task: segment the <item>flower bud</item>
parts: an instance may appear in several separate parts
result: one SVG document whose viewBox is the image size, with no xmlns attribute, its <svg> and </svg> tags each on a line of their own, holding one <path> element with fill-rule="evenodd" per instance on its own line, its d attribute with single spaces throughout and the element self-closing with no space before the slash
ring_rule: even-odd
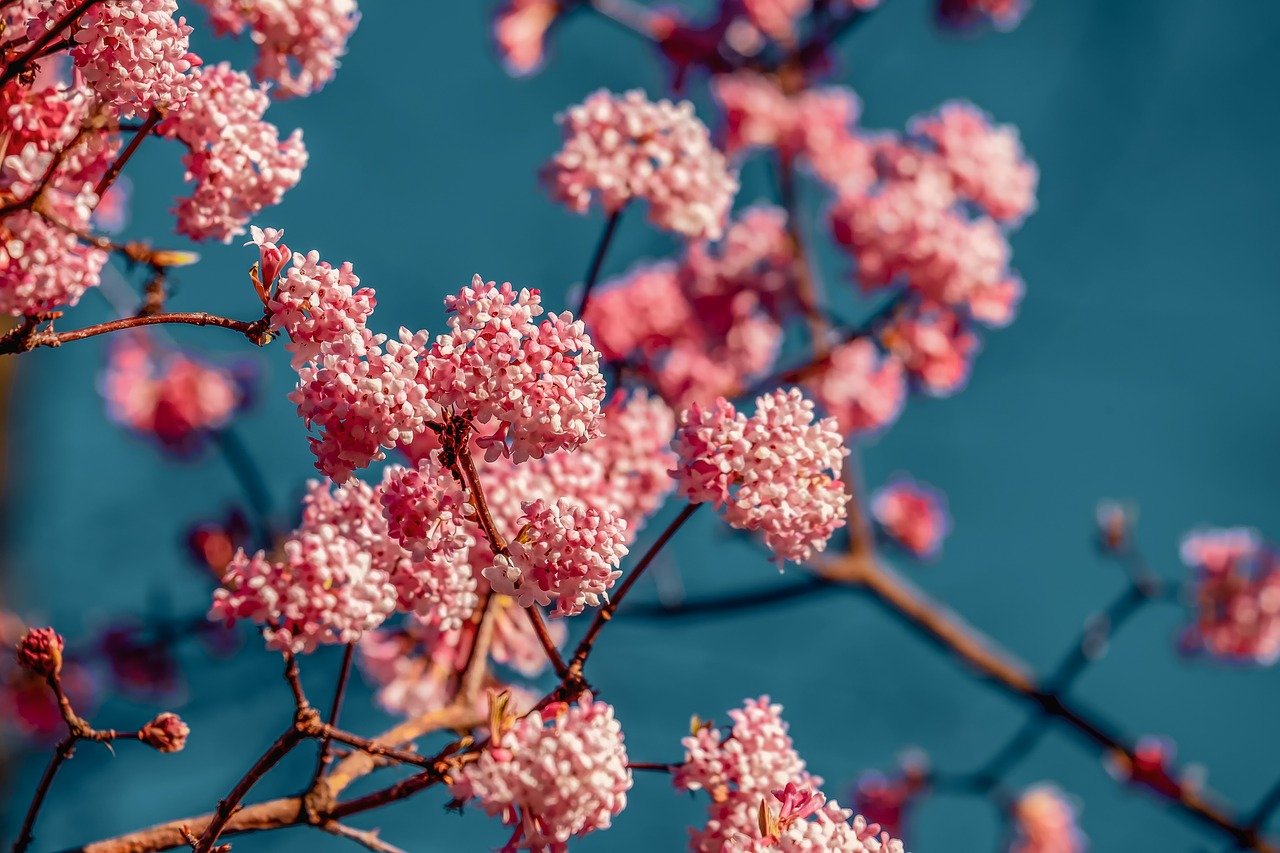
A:
<svg viewBox="0 0 1280 853">
<path fill-rule="evenodd" d="M 64 639 L 50 627 L 29 629 L 23 636 L 17 646 L 17 659 L 20 666 L 40 676 L 49 677 L 57 675 L 62 669 L 62 653 L 65 645 Z"/>
<path fill-rule="evenodd" d="M 138 737 L 141 742 L 163 753 L 177 752 L 184 748 L 190 730 L 187 724 L 175 713 L 165 712 L 156 717 L 140 729 Z"/>
</svg>

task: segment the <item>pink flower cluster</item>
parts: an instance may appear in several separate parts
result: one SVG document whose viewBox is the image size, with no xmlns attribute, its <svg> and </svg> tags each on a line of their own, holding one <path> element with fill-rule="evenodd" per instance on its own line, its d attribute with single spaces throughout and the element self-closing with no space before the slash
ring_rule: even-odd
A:
<svg viewBox="0 0 1280 853">
<path fill-rule="evenodd" d="M 290 344 L 297 359 L 308 359 L 299 368 L 299 384 L 291 396 L 306 424 L 321 434 L 311 439 L 319 470 L 339 481 L 383 455 L 383 449 L 410 443 L 431 426 L 441 428 L 455 418 L 481 428 L 480 443 L 490 461 L 505 455 L 518 462 L 561 450 L 573 450 L 597 435 L 605 383 L 598 366 L 599 355 L 581 325 L 566 312 L 535 322 L 543 310 L 538 292 L 484 282 L 479 276 L 444 302 L 451 313 L 448 332 L 431 340 L 426 331 L 413 334 L 402 328 L 397 341 L 373 334 L 364 326 L 374 303 L 372 291 L 354 289 L 358 282 L 346 266 L 337 272 L 308 255 L 283 279 L 270 306 L 274 325 L 299 337 Z M 275 265 L 279 247 L 265 236 L 259 251 Z M 327 305 L 333 314 L 313 323 L 313 316 Z"/>
<path fill-rule="evenodd" d="M 1194 620 L 1184 633 L 1183 644 L 1190 651 L 1202 650 L 1220 659 L 1251 662 L 1268 665 L 1280 660 L 1280 557 L 1254 530 L 1242 528 L 1200 530 L 1185 536 L 1181 548 L 1182 561 L 1195 570 L 1191 601 Z"/>
<path fill-rule="evenodd" d="M 825 797 L 819 790 L 823 780 L 808 773 L 787 732 L 780 705 L 770 703 L 768 696 L 746 702 L 743 708 L 729 711 L 733 729 L 727 734 L 712 726 L 700 726 L 694 734 L 684 739 L 685 759 L 673 776 L 673 784 L 681 790 L 705 790 L 711 795 L 707 824 L 691 833 L 691 849 L 700 853 L 777 850 L 794 853 L 822 850 L 837 850 L 852 853 L 902 853 L 902 843 Z"/>
<path fill-rule="evenodd" d="M 86 290 L 97 285 L 108 253 L 82 240 L 79 234 L 88 230 L 92 212 L 98 200 L 93 188 L 114 156 L 116 146 L 104 133 L 78 138 L 79 127 L 88 120 L 92 101 L 85 90 L 57 84 L 30 88 L 8 87 L 0 93 L 0 107 L 6 132 L 0 151 L 0 204 L 27 205 L 13 210 L 0 219 L 0 311 L 16 316 L 51 310 L 64 304 L 74 305 Z"/>
<path fill-rule="evenodd" d="M 1083 853 L 1087 848 L 1087 841 L 1076 825 L 1077 808 L 1055 787 L 1048 784 L 1038 784 L 1023 791 L 1014 805 L 1013 812 L 1016 835 L 1009 849 L 1009 853 Z"/>
<path fill-rule="evenodd" d="M 850 89 L 839 87 L 805 89 L 793 95 L 785 93 L 775 79 L 749 70 L 715 76 L 712 80 L 713 92 L 724 113 L 724 144 L 729 155 L 741 154 L 754 149 L 776 149 L 783 157 L 803 162 L 820 178 L 841 192 L 861 193 L 877 179 L 873 163 L 873 146 L 855 132 L 854 127 L 861 111 L 860 101 Z"/>
<path fill-rule="evenodd" d="M 562 11 L 562 0 L 505 0 L 494 13 L 493 24 L 493 38 L 500 58 L 507 71 L 514 76 L 525 76 L 533 73 L 541 67 L 545 53 L 545 42 L 547 33 Z"/>
<path fill-rule="evenodd" d="M 258 49 L 258 59 L 253 73 L 261 81 L 274 81 L 276 97 L 304 96 L 317 91 L 333 79 L 341 56 L 345 54 L 347 42 L 357 25 L 359 18 L 356 0 L 257 0 L 251 3 L 240 0 L 198 0 L 207 9 L 216 33 L 238 35 L 247 30 Z"/>
<path fill-rule="evenodd" d="M 785 228 L 785 214 L 778 208 L 758 205 L 743 212 L 718 244 L 691 243 L 679 263 L 640 266 L 618 279 L 604 284 L 593 294 L 584 317 L 604 357 L 638 373 L 674 405 L 681 407 L 740 392 L 752 378 L 760 376 L 773 365 L 782 336 L 782 322 L 795 311 L 790 288 L 794 251 Z"/>
<path fill-rule="evenodd" d="M 992 25 L 1000 30 L 1008 31 L 1016 27 L 1025 15 L 1030 4 L 1030 0 L 938 0 L 937 9 L 938 20 L 945 26 L 958 29 L 969 29 L 986 24 Z"/>
<path fill-rule="evenodd" d="M 695 116 L 691 102 L 650 101 L 639 89 L 618 96 L 601 89 L 560 116 L 564 139 L 562 148 L 544 168 L 543 178 L 552 196 L 578 213 L 585 213 L 595 197 L 609 215 L 619 212 L 631 199 L 645 199 L 649 205 L 649 219 L 655 226 L 690 237 L 717 239 L 721 234 L 739 183 L 728 168 L 724 157 L 712 144 L 706 127 Z"/>
<path fill-rule="evenodd" d="M 292 254 L 292 264 L 279 279 L 267 305 L 272 331 L 286 333 L 295 369 L 320 354 L 324 342 L 340 340 L 365 329 L 368 318 L 377 303 L 372 289 L 362 288 L 351 263 L 345 262 L 336 269 L 320 258 L 319 253 L 313 250 L 307 254 Z M 287 247 L 277 245 L 284 232 L 265 233 L 253 226 L 254 242 L 259 245 L 263 258 L 264 279 L 280 261 L 271 259 L 274 250 L 281 251 L 286 259 L 290 256 Z"/>
<path fill-rule="evenodd" d="M 614 514 L 584 507 L 567 498 L 551 503 L 538 499 L 525 505 L 519 535 L 510 543 L 508 559 L 500 559 L 483 573 L 495 591 L 514 597 L 520 606 L 548 606 L 554 601 L 557 615 L 575 615 L 588 606 L 598 606 L 621 574 L 619 568 L 622 557 L 626 555 L 626 519 Z"/>
<path fill-rule="evenodd" d="M 191 197 L 180 199 L 175 208 L 178 231 L 196 240 L 215 239 L 227 242 L 243 232 L 249 219 L 266 207 L 279 203 L 287 191 L 297 184 L 308 159 L 300 130 L 281 140 L 277 127 L 262 119 L 270 102 L 265 90 L 255 87 L 247 76 L 224 63 L 198 70 L 199 89 L 182 110 L 171 115 L 158 127 L 159 132 L 182 142 L 189 149 L 183 160 L 188 180 L 196 183 Z"/>
<path fill-rule="evenodd" d="M 201 59 L 189 50 L 189 36 L 192 30 L 181 17 L 175 19 L 176 0 L 109 0 L 92 4 L 78 20 L 70 55 L 83 80 L 98 96 L 102 104 L 126 119 L 155 109 L 180 111 L 190 97 L 199 92 L 201 81 L 193 70 L 201 64 Z"/>
<path fill-rule="evenodd" d="M 550 314 L 539 324 L 533 319 L 543 313 L 539 291 L 486 284 L 477 274 L 470 285 L 444 301 L 451 314 L 448 334 L 439 336 L 424 357 L 423 367 L 431 389 L 430 398 L 438 405 L 485 425 L 496 421 L 497 429 L 481 440 L 490 461 L 503 454 L 518 462 L 559 450 L 573 450 L 598 434 L 598 418 L 605 391 L 605 380 L 598 367 L 599 355 L 580 321 L 574 321 L 570 313 Z"/>
<path fill-rule="evenodd" d="M 298 386 L 289 394 L 306 426 L 320 433 L 309 438 L 317 469 L 337 482 L 345 482 L 354 471 L 384 457 L 384 449 L 408 441 L 425 428 L 427 416 L 434 411 L 427 396 L 428 390 L 419 380 L 418 352 L 425 343 L 425 334 L 415 336 L 402 329 L 398 341 L 360 329 L 336 339 L 323 341 L 318 355 L 298 368 Z"/>
<path fill-rule="evenodd" d="M 706 410 L 697 404 L 682 413 L 673 446 L 679 458 L 674 474 L 679 492 L 693 502 L 712 501 L 732 527 L 761 533 L 766 546 L 782 561 L 803 562 L 825 546 L 831 535 L 845 523 L 847 495 L 838 475 L 847 454 L 834 418 L 815 421 L 813 406 L 796 388 L 757 398 L 755 414 L 748 418 L 722 398 Z"/>
<path fill-rule="evenodd" d="M 165 449 L 178 454 L 186 454 L 199 450 L 212 433 L 225 425 L 245 401 L 244 388 L 230 371 L 200 362 L 176 350 L 161 350 L 143 333 L 118 336 L 112 341 L 102 382 L 102 391 L 111 417 L 132 431 L 156 441 Z"/>
<path fill-rule="evenodd" d="M 349 644 L 382 623 L 395 609 L 397 591 L 384 571 L 373 567 L 370 555 L 330 524 L 299 528 L 283 545 L 281 560 L 272 560 L 262 551 L 251 557 L 241 551 L 232 559 L 214 596 L 209 618 L 230 624 L 245 619 L 261 625 L 268 647 L 308 654 L 321 644 Z"/>
<path fill-rule="evenodd" d="M 882 532 L 896 544 L 918 559 L 933 559 L 940 552 L 943 539 L 950 533 L 951 523 L 947 510 L 945 495 L 933 487 L 899 475 L 872 495 L 871 511 Z"/>
<path fill-rule="evenodd" d="M 835 418 L 845 434 L 871 434 L 886 429 L 897 419 L 905 403 L 907 388 L 905 368 L 901 360 L 893 354 L 883 354 L 870 338 L 859 338 L 833 347 L 828 356 L 826 368 L 806 382 L 806 387 L 821 408 Z"/>
<path fill-rule="evenodd" d="M 385 576 L 395 589 L 398 608 L 416 613 L 447 630 L 459 626 L 478 604 L 477 582 L 465 559 L 466 549 L 474 545 L 474 539 L 463 536 L 461 541 L 450 543 L 451 547 L 413 553 L 401 543 L 400 530 L 392 528 L 384 508 L 398 499 L 396 489 L 404 484 L 398 468 L 389 468 L 381 484 L 374 488 L 354 477 L 335 489 L 323 481 L 310 481 L 304 501 L 303 523 L 304 529 L 316 529 L 324 525 L 332 526 L 371 559 L 371 568 Z M 404 515 L 395 513 L 392 517 L 398 522 Z M 438 526 L 448 529 L 449 525 L 443 521 Z"/>
<path fill-rule="evenodd" d="M 621 728 L 610 705 L 593 700 L 588 693 L 576 705 L 552 704 L 540 713 L 517 718 L 508 731 L 494 734 L 494 743 L 475 760 L 458 771 L 450 790 L 459 801 L 477 800 L 483 811 L 515 829 L 504 849 L 564 851 L 570 838 L 610 827 L 612 818 L 624 810 L 633 780 Z"/>
<path fill-rule="evenodd" d="M 1016 128 L 1010 125 L 994 126 L 987 115 L 970 103 L 950 102 L 942 106 L 936 113 L 918 118 L 911 125 L 911 133 L 932 143 L 952 177 L 958 194 L 973 201 L 995 220 L 1005 223 L 1015 223 L 1026 217 L 1034 208 L 1038 173 L 1035 165 L 1026 158 Z"/>
<path fill-rule="evenodd" d="M 807 14 L 812 6 L 812 0 L 741 0 L 750 21 L 767 36 L 778 41 L 789 42 L 794 39 L 798 19 Z"/>
</svg>

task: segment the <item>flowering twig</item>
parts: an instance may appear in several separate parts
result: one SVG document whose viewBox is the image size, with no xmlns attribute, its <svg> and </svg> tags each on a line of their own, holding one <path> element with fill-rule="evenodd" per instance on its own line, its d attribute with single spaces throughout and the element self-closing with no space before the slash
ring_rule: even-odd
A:
<svg viewBox="0 0 1280 853">
<path fill-rule="evenodd" d="M 0 337 L 0 355 L 26 352 L 39 347 L 57 347 L 67 343 L 109 333 L 152 325 L 171 324 L 220 327 L 237 332 L 257 346 L 264 346 L 272 339 L 265 319 L 243 321 L 204 312 L 174 312 L 121 318 L 58 334 L 50 328 L 38 329 L 39 322 L 60 318 L 60 312 L 51 312 L 47 314 L 27 316 L 19 328 Z"/>
<path fill-rule="evenodd" d="M 328 821 L 320 825 L 321 829 L 333 835 L 351 840 L 377 853 L 406 853 L 403 850 L 381 839 L 376 830 L 360 830 L 335 821 Z"/>
<path fill-rule="evenodd" d="M 86 11 L 101 0 L 81 0 L 61 17 L 49 25 L 45 33 L 28 45 L 24 52 L 6 63 L 3 72 L 0 72 L 0 86 L 4 86 L 24 72 L 32 61 L 65 30 L 73 25 Z"/>
</svg>

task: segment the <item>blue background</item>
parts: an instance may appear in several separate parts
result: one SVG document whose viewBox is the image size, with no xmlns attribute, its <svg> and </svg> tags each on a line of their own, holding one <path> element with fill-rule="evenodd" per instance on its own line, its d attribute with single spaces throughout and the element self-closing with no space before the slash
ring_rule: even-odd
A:
<svg viewBox="0 0 1280 853">
<path fill-rule="evenodd" d="M 938 564 L 901 570 L 1042 672 L 1063 653 L 1084 619 L 1121 588 L 1121 573 L 1091 551 L 1092 510 L 1099 497 L 1126 497 L 1142 505 L 1139 538 L 1160 573 L 1178 578 L 1177 538 L 1197 523 L 1246 524 L 1280 536 L 1280 465 L 1275 360 L 1280 173 L 1275 106 L 1280 95 L 1280 5 L 1264 0 L 1040 1 L 1016 32 L 958 39 L 935 32 L 922 0 L 890 0 L 842 46 L 837 80 L 850 83 L 865 100 L 864 127 L 893 129 L 950 97 L 968 98 L 1019 129 L 1041 169 L 1040 209 L 1012 241 L 1029 292 L 1017 323 L 988 337 L 968 390 L 950 401 L 913 400 L 897 427 L 863 454 L 871 486 L 903 469 L 946 490 L 957 525 Z M 485 3 L 407 4 L 369 0 L 341 74 L 318 96 L 275 106 L 269 116 L 283 128 L 304 127 L 312 161 L 302 184 L 259 222 L 286 227 L 291 246 L 347 260 L 378 294 L 380 326 L 440 327 L 440 298 L 473 274 L 543 288 L 552 306 L 582 274 L 601 219 L 568 215 L 539 192 L 534 171 L 558 144 L 552 115 L 596 87 L 663 89 L 664 72 L 646 47 L 600 20 L 577 17 L 556 34 L 552 65 L 532 80 L 509 80 L 489 53 Z M 862 769 L 888 767 L 906 745 L 925 747 L 940 770 L 969 770 L 1021 723 L 1023 713 L 855 595 L 835 593 L 765 610 L 700 622 L 617 622 L 599 649 L 594 678 L 623 721 L 634 760 L 674 760 L 690 713 L 714 716 L 761 692 L 785 703 L 799 749 L 839 796 Z M 13 607 L 74 637 L 165 599 L 183 611 L 203 606 L 206 590 L 177 547 L 181 529 L 239 499 L 235 484 L 216 457 L 175 465 L 106 421 L 95 386 L 105 344 L 101 339 L 22 357 L 11 415 L 6 583 Z M 191 682 L 179 708 L 194 730 L 187 750 L 175 756 L 84 747 L 61 776 L 38 828 L 37 850 L 54 849 L 210 808 L 285 722 L 289 704 L 274 657 L 250 643 L 237 659 L 212 661 L 193 643 L 184 654 Z M 1131 733 L 1172 736 L 1183 759 L 1207 765 L 1211 787 L 1246 808 L 1280 775 L 1276 672 L 1181 661 L 1173 649 L 1181 612 L 1165 604 L 1139 616 L 1075 690 Z M 1143 795 L 1116 787 L 1097 756 L 1057 730 L 1009 778 L 1018 785 L 1050 778 L 1083 802 L 1082 822 L 1097 851 L 1219 849 L 1224 845 Z M 283 513 L 312 469 L 301 426 L 285 398 L 292 376 L 281 348 L 248 354 L 265 371 L 262 401 L 241 424 Z M 785 582 L 757 551 L 724 537 L 708 515 L 683 532 L 664 570 L 695 594 Z M 665 779 L 643 773 L 615 830 L 575 844 L 576 850 L 677 850 L 704 803 L 672 794 Z M 434 791 L 361 820 L 410 851 L 486 850 L 506 835 L 482 815 L 448 816 Z M 995 810 L 980 800 L 944 796 L 925 802 L 910 830 L 911 850 L 993 850 L 1002 829 Z M 253 316 L 247 249 L 208 247 L 203 264 L 184 272 L 173 307 Z M 181 176 L 174 147 L 151 144 L 128 169 L 137 189 L 129 235 L 164 235 Z M 632 217 L 609 256 L 608 273 L 671 251 L 672 242 Z M 237 839 L 236 851 L 343 849 L 347 843 L 304 828 Z M 253 799 L 295 790 L 311 765 L 307 755 L 272 774 Z M 100 725 L 133 726 L 155 708 L 113 699 L 95 716 Z M 176 335 L 199 350 L 245 354 L 243 342 L 214 329 Z M 338 661 L 331 649 L 305 662 L 313 695 L 327 696 Z M 362 686 L 348 707 L 351 727 L 373 733 L 385 723 Z M 9 804 L 25 804 L 46 754 L 19 761 Z M 246 59 L 243 44 L 199 40 L 204 57 Z M 763 171 L 749 167 L 739 205 L 764 197 Z M 844 263 L 831 251 L 823 259 L 829 290 L 844 289 Z M 92 295 L 75 315 L 87 323 L 108 313 Z"/>
</svg>

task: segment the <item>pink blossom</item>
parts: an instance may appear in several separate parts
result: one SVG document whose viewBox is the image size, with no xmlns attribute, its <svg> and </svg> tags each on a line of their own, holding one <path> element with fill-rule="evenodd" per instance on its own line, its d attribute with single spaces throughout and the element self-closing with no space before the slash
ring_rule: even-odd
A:
<svg viewBox="0 0 1280 853">
<path fill-rule="evenodd" d="M 530 605 L 549 606 L 554 600 L 556 615 L 575 615 L 588 606 L 598 606 L 607 596 L 607 591 L 621 575 L 619 568 L 622 557 L 628 552 L 625 543 L 626 520 L 611 513 L 581 507 L 570 500 L 562 499 L 553 503 L 537 500 L 525 504 L 518 535 L 510 542 L 508 560 L 501 557 L 483 573 L 496 591 L 514 597 L 522 608 Z"/>
<path fill-rule="evenodd" d="M 1030 0 L 937 0 L 937 17 L 944 26 L 957 29 L 968 29 L 985 24 L 989 24 L 1002 31 L 1012 30 L 1020 23 L 1030 4 Z"/>
<path fill-rule="evenodd" d="M 18 664 L 25 669 L 37 675 L 44 677 L 56 676 L 61 671 L 65 641 L 53 628 L 31 628 L 23 634 L 16 647 L 16 653 Z"/>
<path fill-rule="evenodd" d="M 479 424 L 496 423 L 496 429 L 483 437 L 481 444 L 490 460 L 506 454 L 518 462 L 560 450 L 573 450 L 598 434 L 598 418 L 605 391 L 605 380 L 598 367 L 599 355 L 580 321 L 575 321 L 569 313 L 549 314 L 540 324 L 534 320 L 543 313 L 539 292 L 484 282 L 478 275 L 455 296 L 446 296 L 450 333 L 438 336 L 423 358 L 423 370 L 433 403 Z"/>
<path fill-rule="evenodd" d="M 1054 786 L 1047 784 L 1038 784 L 1023 791 L 1014 806 L 1014 821 L 1017 834 L 1009 849 L 1009 853 L 1083 853 L 1087 847 L 1087 841 L 1076 825 L 1076 807 Z"/>
<path fill-rule="evenodd" d="M 707 129 L 694 115 L 692 103 L 650 102 L 639 89 L 617 96 L 601 89 L 561 116 L 564 145 L 542 172 L 551 195 L 578 213 L 586 213 L 593 198 L 598 198 L 606 213 L 615 214 L 635 197 L 649 202 L 649 217 L 655 226 L 693 238 L 719 238 L 738 187 L 737 177 L 728 170 L 724 157 L 711 143 Z"/>
<path fill-rule="evenodd" d="M 86 290 L 99 284 L 101 271 L 107 260 L 107 253 L 83 243 L 75 234 L 33 211 L 22 210 L 12 213 L 0 220 L 0 311 L 15 316 L 48 311 L 62 305 L 75 305 Z"/>
<path fill-rule="evenodd" d="M 673 775 L 673 783 L 678 790 L 706 790 L 712 797 L 705 826 L 690 833 L 692 851 L 752 851 L 779 850 L 797 853 L 818 850 L 862 851 L 902 853 L 901 842 L 891 839 L 876 826 L 828 801 L 819 789 L 823 780 L 808 773 L 789 736 L 780 705 L 770 703 L 768 696 L 746 702 L 743 708 L 728 711 L 733 726 L 728 734 L 712 726 L 700 726 L 694 734 L 684 738 L 685 760 Z M 763 830 L 772 822 L 777 833 L 766 836 Z M 767 811 L 768 822 L 761 817 Z"/>
<path fill-rule="evenodd" d="M 335 340 L 321 342 L 318 356 L 298 369 L 298 385 L 289 396 L 307 427 L 320 433 L 309 438 L 317 469 L 337 482 L 344 482 L 354 471 L 384 457 L 384 450 L 408 441 L 425 429 L 428 416 L 439 416 L 439 409 L 428 401 L 428 390 L 420 381 L 417 354 L 425 344 L 425 335 L 414 336 L 402 329 L 400 340 L 390 340 L 362 329 Z"/>
<path fill-rule="evenodd" d="M 341 339 L 365 329 L 366 323 L 376 304 L 373 289 L 362 288 L 350 262 L 345 262 L 336 269 L 320 258 L 318 252 L 312 251 L 307 254 L 295 253 L 292 257 L 292 264 L 279 279 L 267 305 L 272 331 L 285 333 L 290 340 L 286 345 L 291 352 L 295 369 L 320 354 L 322 343 Z M 275 244 L 267 241 L 261 248 L 265 268 Z M 278 262 L 272 257 L 269 262 L 273 266 Z"/>
<path fill-rule="evenodd" d="M 691 243 L 679 264 L 642 265 L 597 289 L 584 317 L 605 356 L 640 375 L 677 407 L 712 400 L 718 395 L 735 395 L 753 378 L 763 374 L 773 365 L 782 337 L 781 321 L 797 310 L 790 286 L 795 253 L 785 227 L 785 215 L 778 207 L 758 206 L 746 210 L 717 244 Z"/>
<path fill-rule="evenodd" d="M 815 789 L 821 786 L 822 780 L 806 772 L 805 763 L 795 750 L 786 723 L 781 716 L 782 706 L 770 702 L 768 695 L 745 702 L 742 708 L 728 711 L 733 728 L 727 734 L 712 726 L 700 727 L 695 733 L 684 738 L 685 759 L 672 777 L 675 788 L 686 790 L 706 790 L 716 799 L 729 790 L 764 796 L 793 782 Z"/>
<path fill-rule="evenodd" d="M 633 784 L 621 728 L 610 705 L 592 700 L 588 693 L 575 705 L 552 705 L 542 713 L 518 718 L 508 731 L 495 737 L 495 743 L 457 773 L 450 790 L 459 801 L 477 799 L 482 810 L 516 829 L 504 849 L 545 850 L 563 853 L 570 838 L 610 827 L 613 818 L 626 807 L 626 793 Z"/>
<path fill-rule="evenodd" d="M 541 67 L 545 57 L 545 42 L 547 33 L 562 12 L 562 0 L 504 0 L 493 15 L 493 36 L 499 56 L 508 72 L 514 76 L 525 76 L 533 73 Z"/>
<path fill-rule="evenodd" d="M 478 604 L 476 576 L 464 559 L 458 558 L 475 541 L 467 535 L 455 550 L 442 549 L 424 553 L 416 558 L 393 534 L 384 511 L 384 501 L 394 502 L 397 489 L 403 486 L 404 469 L 389 465 L 381 484 L 375 488 L 354 477 L 333 489 L 327 482 L 310 481 L 305 499 L 302 520 L 303 530 L 330 524 L 371 558 L 371 568 L 384 574 L 396 591 L 398 609 L 415 612 L 447 629 L 461 624 Z"/>
<path fill-rule="evenodd" d="M 312 652 L 319 644 L 349 644 L 382 623 L 395 608 L 396 592 L 385 572 L 373 567 L 370 556 L 332 525 L 320 525 L 297 532 L 282 545 L 282 560 L 272 561 L 261 551 L 251 557 L 241 551 L 234 557 L 213 597 L 209 618 L 230 623 L 245 619 L 260 625 L 269 647 L 301 653 Z"/>
<path fill-rule="evenodd" d="M 1269 665 L 1280 659 L 1280 557 L 1250 528 L 1196 530 L 1184 538 L 1181 550 L 1183 562 L 1195 570 L 1191 601 L 1193 622 L 1183 633 L 1184 648 L 1193 651 L 1202 650 L 1220 659 Z"/>
<path fill-rule="evenodd" d="M 725 149 L 731 155 L 753 148 L 774 148 L 791 157 L 802 157 L 814 162 L 823 158 L 850 137 L 861 111 L 860 102 L 852 90 L 843 87 L 809 88 L 792 95 L 785 93 L 775 79 L 752 71 L 740 71 L 714 77 L 712 83 L 713 92 L 725 115 Z"/>
<path fill-rule="evenodd" d="M 191 30 L 182 17 L 174 18 L 177 8 L 176 0 L 109 0 L 93 4 L 78 20 L 70 56 L 85 82 L 107 106 L 126 119 L 154 110 L 182 110 L 188 99 L 200 91 L 202 79 L 193 71 L 202 61 L 188 49 Z"/>
<path fill-rule="evenodd" d="M 832 801 L 828 802 L 809 819 L 791 821 L 773 837 L 762 837 L 760 811 L 762 807 L 772 809 L 769 798 L 735 792 L 722 802 L 712 803 L 708 810 L 708 820 L 704 827 L 691 831 L 690 849 L 699 853 L 765 853 L 770 850 L 785 853 L 812 853 L 816 851 L 840 851 L 844 853 L 903 853 L 902 841 L 892 838 L 877 825 Z"/>
<path fill-rule="evenodd" d="M 259 51 L 253 74 L 261 81 L 274 81 L 276 98 L 303 96 L 316 92 L 334 78 L 340 57 L 345 54 L 348 40 L 358 24 L 359 16 L 356 0 L 257 0 L 251 3 L 240 0 L 198 0 L 207 9 L 216 33 L 238 35 L 247 30 Z"/>
<path fill-rule="evenodd" d="M 1194 794 L 1198 792 L 1199 781 L 1194 774 L 1179 771 L 1175 763 L 1176 747 L 1170 739 L 1144 735 L 1133 747 L 1130 755 L 1115 750 L 1106 756 L 1107 770 L 1115 777 L 1130 784 L 1148 789 L 1161 796 L 1171 799 L 1181 799 L 1188 793 Z"/>
<path fill-rule="evenodd" d="M 830 217 L 835 239 L 850 249 L 857 261 L 857 276 L 864 290 L 874 290 L 902 281 L 927 300 L 965 309 L 974 318 L 997 327 L 1011 321 L 1022 292 L 1021 282 L 1008 270 L 1009 246 L 999 227 L 990 218 L 968 219 L 959 209 L 953 180 L 940 161 L 907 149 L 890 147 L 888 156 L 894 160 L 889 179 L 868 195 L 845 194 L 832 209 Z"/>
<path fill-rule="evenodd" d="M 279 203 L 287 191 L 297 184 L 308 159 L 300 130 L 282 140 L 275 125 L 262 120 L 270 101 L 264 89 L 255 88 L 247 76 L 225 63 L 199 70 L 200 89 L 182 110 L 169 116 L 157 129 L 161 134 L 178 139 L 189 148 L 183 159 L 188 179 L 196 184 L 192 195 L 177 202 L 178 231 L 196 240 L 215 239 L 227 242 L 244 232 L 248 220 L 266 207 Z"/>
<path fill-rule="evenodd" d="M 911 132 L 930 141 L 936 148 L 953 177 L 958 192 L 982 206 L 991 217 L 1002 222 L 1018 222 L 1033 210 L 1038 174 L 1035 165 L 1028 160 L 1020 142 L 1017 129 L 1010 125 L 994 126 L 989 116 L 971 104 L 949 101 L 933 114 L 916 118 L 911 125 Z"/>
<path fill-rule="evenodd" d="M 909 307 L 883 334 L 889 350 L 901 360 L 913 382 L 926 393 L 935 396 L 948 396 L 961 390 L 967 382 L 978 347 L 978 340 L 963 319 L 955 312 L 938 305 L 920 304 Z"/>
<path fill-rule="evenodd" d="M 926 792 L 930 780 L 927 759 L 921 753 L 913 752 L 904 757 L 893 774 L 887 775 L 877 772 L 864 773 L 857 781 L 853 794 L 855 810 L 870 821 L 878 824 L 892 835 L 900 834 L 909 811 L 919 798 Z"/>
<path fill-rule="evenodd" d="M 181 751 L 185 746 L 191 729 L 177 714 L 166 712 L 157 716 L 142 727 L 138 733 L 138 740 L 160 752 L 169 753 Z"/>
<path fill-rule="evenodd" d="M 781 560 L 803 562 L 823 548 L 834 531 L 845 525 L 846 499 L 843 482 L 837 478 L 846 453 L 834 418 L 815 421 L 812 402 L 805 400 L 796 388 L 757 398 L 757 412 L 748 419 L 721 397 L 709 410 L 696 404 L 682 414 L 673 447 L 680 459 L 674 474 L 679 492 L 693 502 L 710 501 L 718 507 L 732 527 L 761 533 L 767 547 Z"/>
<path fill-rule="evenodd" d="M 905 370 L 900 360 L 892 354 L 882 355 L 870 338 L 859 338 L 832 348 L 826 368 L 805 383 L 817 403 L 836 419 L 845 435 L 872 433 L 885 429 L 895 421 L 901 412 L 906 398 Z"/>
<path fill-rule="evenodd" d="M 225 426 L 245 401 L 245 391 L 230 371 L 197 360 L 179 351 L 161 349 L 141 332 L 114 337 L 108 351 L 108 361 L 101 385 L 111 418 L 138 434 L 156 441 L 165 449 L 178 454 L 189 454 L 199 450 L 212 433 Z"/>
<path fill-rule="evenodd" d="M 383 482 L 372 497 L 379 502 L 382 514 L 381 528 L 399 546 L 400 560 L 408 559 L 395 573 L 404 603 L 447 630 L 459 626 L 478 603 L 476 591 L 480 572 L 492 562 L 492 556 L 469 502 L 451 472 L 445 470 L 434 456 L 422 459 L 416 468 L 388 467 Z"/>
<path fill-rule="evenodd" d="M 743 4 L 750 20 L 763 32 L 771 38 L 788 43 L 794 39 L 797 20 L 810 12 L 813 0 L 743 0 Z"/>
<path fill-rule="evenodd" d="M 904 476 L 898 476 L 872 496 L 871 507 L 872 513 L 881 530 L 900 547 L 919 559 L 934 559 L 940 551 L 943 539 L 950 533 L 951 521 L 947 511 L 945 495 L 933 487 Z"/>
</svg>

